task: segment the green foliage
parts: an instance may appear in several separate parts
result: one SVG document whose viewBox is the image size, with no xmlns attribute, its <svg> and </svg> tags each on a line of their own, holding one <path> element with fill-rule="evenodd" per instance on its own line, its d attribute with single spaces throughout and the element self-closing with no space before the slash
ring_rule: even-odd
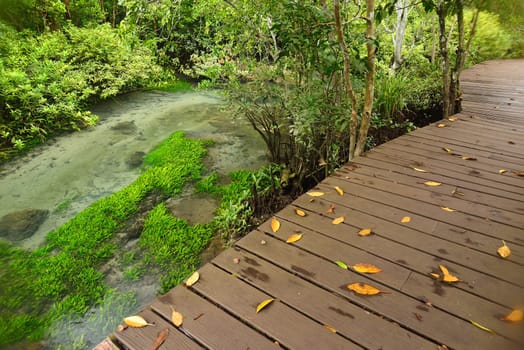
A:
<svg viewBox="0 0 524 350">
<path fill-rule="evenodd" d="M 62 32 L 46 33 L 38 36 L 13 33 L 7 29 L 1 33 L 8 41 L 4 41 L 0 46 L 0 152 L 7 152 L 14 148 L 22 149 L 36 140 L 44 140 L 50 134 L 59 131 L 77 129 L 93 125 L 98 118 L 86 110 L 87 104 L 93 100 L 107 98 L 120 92 L 146 85 L 159 74 L 159 70 L 150 51 L 139 45 L 131 47 L 128 42 L 132 41 L 133 37 L 121 37 L 106 24 L 88 29 L 84 28 L 69 27 Z"/>
<path fill-rule="evenodd" d="M 170 196 L 179 193 L 186 182 L 199 178 L 203 168 L 201 161 L 206 152 L 204 141 L 186 139 L 180 131 L 172 135 L 153 150 L 146 158 L 147 167 L 137 180 L 124 189 L 96 202 L 64 225 L 48 234 L 46 245 L 31 252 L 16 248 L 0 242 L 0 262 L 4 268 L 0 272 L 0 346 L 22 339 L 40 339 L 52 322 L 65 317 L 73 318 L 82 316 L 93 306 L 101 305 L 109 290 L 104 282 L 104 276 L 98 269 L 115 254 L 117 244 L 113 235 L 136 211 L 139 203 L 147 193 L 157 189 Z M 175 220 L 173 225 L 166 217 L 156 222 L 161 228 L 148 223 L 145 246 L 151 246 L 155 253 L 160 252 L 154 260 L 164 267 L 171 266 L 168 257 L 173 245 L 186 243 L 183 239 L 176 239 L 177 234 L 183 235 L 187 225 Z M 198 253 L 205 245 L 212 232 L 203 228 L 192 230 L 196 244 L 179 248 L 185 255 L 183 261 L 187 261 L 189 265 L 169 272 L 169 281 L 179 281 L 198 260 Z M 179 228 L 177 232 L 164 241 L 153 238 L 154 234 L 167 227 Z M 132 269 L 127 272 L 129 279 L 137 278 L 140 270 Z"/>
<path fill-rule="evenodd" d="M 407 107 L 406 95 L 408 84 L 407 78 L 401 75 L 391 75 L 393 76 L 384 75 L 377 78 L 375 92 L 375 104 L 374 104 L 376 112 L 383 120 L 392 120 L 400 115 Z"/>
</svg>

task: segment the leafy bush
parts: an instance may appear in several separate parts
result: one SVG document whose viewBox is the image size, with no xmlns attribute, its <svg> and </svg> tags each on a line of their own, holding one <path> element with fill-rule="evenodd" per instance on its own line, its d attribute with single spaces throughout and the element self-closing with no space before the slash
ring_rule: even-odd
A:
<svg viewBox="0 0 524 350">
<path fill-rule="evenodd" d="M 122 37 L 107 25 L 102 25 L 91 28 L 68 27 L 64 31 L 50 32 L 40 35 L 15 33 L 4 26 L 0 28 L 0 34 L 4 39 L 0 45 L 0 154 L 6 155 L 13 148 L 22 149 L 29 143 L 43 140 L 51 133 L 67 130 L 73 130 L 93 125 L 98 118 L 86 110 L 88 102 L 98 99 L 104 99 L 124 91 L 147 85 L 160 71 L 151 52 L 140 45 L 136 45 L 136 40 L 131 37 Z"/>
</svg>

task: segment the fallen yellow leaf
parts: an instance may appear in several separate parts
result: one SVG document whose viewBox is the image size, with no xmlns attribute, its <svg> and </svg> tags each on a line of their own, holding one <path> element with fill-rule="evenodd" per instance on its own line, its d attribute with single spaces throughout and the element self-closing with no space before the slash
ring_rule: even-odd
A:
<svg viewBox="0 0 524 350">
<path fill-rule="evenodd" d="M 423 185 L 434 187 L 442 185 L 442 183 L 433 181 L 427 181 L 423 183 L 425 184 Z"/>
<path fill-rule="evenodd" d="M 176 327 L 180 327 L 183 323 L 183 315 L 179 312 L 178 312 L 172 307 L 171 306 L 172 310 L 171 321 Z"/>
<path fill-rule="evenodd" d="M 131 316 L 129 317 L 124 318 L 124 323 L 130 327 L 139 328 L 145 327 L 149 325 L 154 325 L 149 323 L 142 317 L 140 316 Z"/>
<path fill-rule="evenodd" d="M 332 222 L 332 224 L 337 225 L 344 222 L 345 219 L 344 216 L 340 216 L 342 217 L 335 218 Z"/>
<path fill-rule="evenodd" d="M 475 326 L 487 332 L 494 334 L 497 334 L 494 331 L 472 320 L 469 321 Z"/>
<path fill-rule="evenodd" d="M 427 172 L 426 170 L 414 167 L 412 169 L 418 172 L 427 173 Z"/>
<path fill-rule="evenodd" d="M 462 156 L 461 159 L 464 160 L 476 161 L 477 159 L 477 158 L 466 156 Z"/>
<path fill-rule="evenodd" d="M 334 187 L 337 192 L 340 196 L 343 196 L 344 195 L 344 191 L 338 186 L 336 186 Z"/>
<path fill-rule="evenodd" d="M 367 236 L 371 234 L 372 232 L 372 230 L 368 228 L 364 229 L 361 229 L 358 233 L 358 235 L 363 236 Z"/>
<path fill-rule="evenodd" d="M 409 223 L 411 220 L 412 219 L 408 216 L 406 216 L 401 219 L 401 223 Z"/>
<path fill-rule="evenodd" d="M 274 299 L 267 299 L 258 304 L 258 305 L 256 309 L 256 313 L 258 313 L 274 301 Z"/>
<path fill-rule="evenodd" d="M 327 212 L 329 214 L 334 213 L 335 209 L 335 205 L 331 204 L 328 209 Z"/>
<path fill-rule="evenodd" d="M 371 264 L 359 263 L 352 266 L 353 270 L 360 273 L 367 273 L 372 274 L 377 273 L 382 271 L 381 269 Z"/>
<path fill-rule="evenodd" d="M 448 117 L 447 119 L 452 122 L 454 122 L 458 120 L 458 118 L 456 117 Z"/>
<path fill-rule="evenodd" d="M 438 279 L 440 278 L 440 275 L 436 273 L 430 273 L 430 274 L 433 278 Z"/>
<path fill-rule="evenodd" d="M 503 258 L 506 258 L 510 256 L 511 252 L 510 248 L 506 245 L 505 241 L 501 241 L 503 242 L 503 246 L 502 246 L 497 249 L 497 253 Z"/>
<path fill-rule="evenodd" d="M 314 197 L 319 197 L 324 195 L 324 192 L 313 191 L 311 192 L 306 192 L 307 195 Z"/>
<path fill-rule="evenodd" d="M 448 207 L 441 207 L 441 209 L 445 210 L 444 211 L 450 212 L 454 212 L 457 210 L 453 209 L 452 209 Z"/>
<path fill-rule="evenodd" d="M 297 209 L 295 209 L 295 213 L 299 216 L 304 217 L 306 216 L 306 214 L 303 210 Z"/>
<path fill-rule="evenodd" d="M 437 124 L 438 129 L 439 128 L 442 128 L 447 126 L 448 125 L 444 123 L 441 123 Z"/>
<path fill-rule="evenodd" d="M 198 271 L 196 271 L 186 280 L 185 284 L 187 287 L 191 287 L 193 285 L 198 281 L 200 276 L 199 275 Z"/>
<path fill-rule="evenodd" d="M 273 217 L 271 221 L 271 228 L 274 233 L 278 232 L 278 229 L 279 231 L 281 225 L 279 220 L 274 217 Z"/>
<path fill-rule="evenodd" d="M 503 174 L 507 172 L 508 172 L 508 170 L 502 169 L 501 168 L 498 172 L 499 174 Z"/>
<path fill-rule="evenodd" d="M 443 265 L 439 265 L 439 267 L 443 274 L 443 281 L 446 282 L 451 283 L 460 281 L 459 278 L 451 274 L 450 273 L 448 269 L 444 266 Z"/>
<path fill-rule="evenodd" d="M 330 326 L 326 324 L 324 324 L 323 327 L 329 331 L 333 333 L 336 333 L 337 332 L 335 328 Z"/>
<path fill-rule="evenodd" d="M 302 238 L 303 234 L 292 234 L 287 238 L 286 243 L 293 243 L 298 241 Z"/>
<path fill-rule="evenodd" d="M 354 283 L 347 286 L 348 289 L 362 295 L 375 295 L 381 293 L 382 291 L 372 286 L 366 284 L 360 283 Z"/>
<path fill-rule="evenodd" d="M 523 320 L 524 316 L 524 311 L 521 309 L 518 309 L 511 311 L 509 314 L 502 318 L 501 319 L 501 320 L 515 323 L 520 322 Z"/>
<path fill-rule="evenodd" d="M 451 153 L 453 151 L 450 149 L 445 147 L 441 148 L 448 153 Z"/>
</svg>

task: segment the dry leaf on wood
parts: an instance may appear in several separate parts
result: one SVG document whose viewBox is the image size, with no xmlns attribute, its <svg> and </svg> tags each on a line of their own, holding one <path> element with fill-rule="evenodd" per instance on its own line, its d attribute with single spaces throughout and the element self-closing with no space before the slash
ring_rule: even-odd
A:
<svg viewBox="0 0 524 350">
<path fill-rule="evenodd" d="M 460 281 L 459 278 L 451 274 L 448 269 L 444 266 L 443 265 L 439 265 L 439 267 L 443 274 L 443 281 L 446 282 L 451 283 Z"/>
<path fill-rule="evenodd" d="M 367 236 L 371 234 L 372 232 L 373 231 L 369 228 L 364 228 L 366 229 L 361 229 L 358 233 L 358 235 L 363 236 Z"/>
<path fill-rule="evenodd" d="M 511 255 L 511 251 L 509 247 L 506 245 L 505 241 L 502 241 L 503 245 L 497 249 L 497 253 L 498 253 L 500 257 L 505 258 L 509 257 Z"/>
<path fill-rule="evenodd" d="M 344 195 L 344 191 L 338 186 L 336 186 L 334 187 L 337 192 L 340 196 L 343 196 Z"/>
<path fill-rule="evenodd" d="M 476 161 L 477 159 L 477 158 L 466 156 L 462 156 L 461 159 L 464 160 Z"/>
<path fill-rule="evenodd" d="M 344 222 L 345 219 L 344 216 L 340 216 L 342 217 L 335 218 L 332 222 L 332 224 L 337 225 Z"/>
<path fill-rule="evenodd" d="M 442 210 L 449 212 L 454 212 L 457 210 L 447 207 L 441 207 Z"/>
<path fill-rule="evenodd" d="M 143 317 L 139 316 L 129 316 L 131 317 L 127 317 L 124 319 L 124 323 L 130 327 L 139 328 L 145 327 L 149 325 L 154 325 L 147 322 Z"/>
<path fill-rule="evenodd" d="M 418 172 L 424 173 L 428 173 L 427 172 L 426 170 L 414 167 L 412 169 Z"/>
<path fill-rule="evenodd" d="M 401 223 L 409 223 L 411 220 L 412 219 L 408 216 L 406 216 L 401 219 Z"/>
<path fill-rule="evenodd" d="M 348 268 L 348 267 L 344 262 L 340 261 L 339 261 L 334 262 L 340 267 L 347 270 Z"/>
<path fill-rule="evenodd" d="M 430 273 L 430 274 L 433 278 L 438 279 L 440 278 L 440 275 L 436 273 Z"/>
<path fill-rule="evenodd" d="M 303 234 L 292 234 L 287 238 L 286 243 L 293 243 L 298 241 L 302 238 Z"/>
<path fill-rule="evenodd" d="M 442 183 L 433 181 L 427 181 L 423 183 L 425 184 L 424 185 L 432 187 L 434 187 L 442 185 Z"/>
<path fill-rule="evenodd" d="M 314 197 L 319 197 L 324 195 L 325 194 L 324 192 L 312 191 L 310 192 L 306 192 L 307 195 Z"/>
<path fill-rule="evenodd" d="M 499 174 L 503 174 L 507 172 L 508 172 L 508 170 L 502 169 L 501 168 L 498 172 Z"/>
<path fill-rule="evenodd" d="M 306 212 L 300 209 L 295 209 L 296 216 L 297 215 L 303 217 L 305 217 L 307 215 Z"/>
<path fill-rule="evenodd" d="M 329 214 L 330 214 L 334 213 L 335 209 L 335 205 L 331 204 L 328 209 L 327 212 Z"/>
<path fill-rule="evenodd" d="M 188 287 L 190 287 L 196 283 L 199 279 L 200 278 L 199 273 L 200 272 L 196 271 L 186 280 L 185 285 Z"/>
<path fill-rule="evenodd" d="M 158 350 L 165 341 L 167 338 L 169 334 L 169 330 L 170 329 L 166 328 L 164 329 L 158 333 L 157 337 L 154 342 L 149 349 L 150 350 Z"/>
<path fill-rule="evenodd" d="M 469 321 L 475 326 L 478 327 L 478 328 L 490 333 L 495 334 L 497 334 L 494 331 L 489 328 L 486 327 L 472 320 Z"/>
<path fill-rule="evenodd" d="M 374 295 L 384 292 L 372 286 L 366 284 L 360 283 L 354 283 L 347 286 L 348 289 L 355 292 L 355 293 L 363 295 Z"/>
<path fill-rule="evenodd" d="M 353 270 L 360 273 L 367 273 L 372 274 L 377 273 L 382 271 L 381 269 L 371 264 L 359 263 L 352 266 Z"/>
<path fill-rule="evenodd" d="M 454 122 L 458 120 L 458 118 L 456 117 L 448 117 L 447 119 L 452 122 Z"/>
<path fill-rule="evenodd" d="M 274 233 L 278 232 L 278 229 L 279 231 L 281 224 L 280 226 L 280 221 L 274 217 L 273 217 L 271 221 L 271 228 Z"/>
<path fill-rule="evenodd" d="M 450 149 L 445 147 L 441 148 L 448 153 L 451 153 L 453 151 Z"/>
<path fill-rule="evenodd" d="M 510 322 L 517 323 L 522 321 L 524 317 L 524 311 L 521 309 L 518 309 L 511 311 L 509 314 L 502 318 L 501 319 L 501 320 Z"/>
<path fill-rule="evenodd" d="M 445 124 L 446 123 L 440 123 L 438 124 L 437 125 L 438 128 L 443 128 L 449 125 Z"/>
<path fill-rule="evenodd" d="M 323 327 L 329 331 L 333 333 L 335 333 L 338 331 L 335 328 L 326 324 L 324 324 Z"/>
<path fill-rule="evenodd" d="M 267 299 L 258 304 L 258 305 L 256 309 L 256 313 L 258 313 L 265 308 L 275 300 L 273 299 Z"/>
<path fill-rule="evenodd" d="M 172 323 L 177 327 L 180 327 L 183 323 L 183 315 L 179 312 L 176 311 L 172 305 L 171 307 L 172 311 L 171 318 Z"/>
</svg>

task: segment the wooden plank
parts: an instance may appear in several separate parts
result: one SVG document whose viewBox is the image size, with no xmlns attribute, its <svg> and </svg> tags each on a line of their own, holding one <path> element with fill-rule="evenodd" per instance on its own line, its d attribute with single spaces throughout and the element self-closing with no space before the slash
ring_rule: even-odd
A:
<svg viewBox="0 0 524 350">
<path fill-rule="evenodd" d="M 416 349 L 420 350 L 427 349 L 435 350 L 435 344 L 377 315 L 371 313 L 359 307 L 336 295 L 283 270 L 270 263 L 244 251 L 229 249 L 213 260 L 214 264 L 246 281 L 260 289 L 314 319 L 321 324 L 325 324 L 335 328 L 338 333 L 350 339 L 368 349 L 388 349 L 393 350 Z M 368 255 L 360 252 L 356 251 L 359 255 Z M 373 336 L 369 336 L 372 329 Z M 262 279 L 261 276 L 270 276 Z"/>
<path fill-rule="evenodd" d="M 372 296 L 364 296 L 356 295 L 347 289 L 347 284 L 356 282 L 372 284 L 384 289 L 387 287 L 378 284 L 367 277 L 340 268 L 331 262 L 315 256 L 291 245 L 286 244 L 261 233 L 257 234 L 252 233 L 237 243 L 238 246 L 279 266 L 334 293 L 345 297 L 352 302 L 388 318 L 418 333 L 424 335 L 436 343 L 445 344 L 450 348 L 463 349 L 471 348 L 473 343 L 480 344 L 487 349 L 500 346 L 506 349 L 517 348 L 501 337 L 480 330 L 467 322 L 436 308 L 430 308 L 425 315 L 423 322 L 419 321 L 414 314 L 420 311 L 421 302 L 399 292 L 387 289 L 388 294 Z M 292 265 L 301 267 L 301 271 L 293 271 Z M 264 245 L 259 244 L 262 238 L 268 242 Z"/>
<path fill-rule="evenodd" d="M 369 263 L 382 268 L 381 273 L 368 275 L 370 280 L 386 285 L 389 289 L 401 290 L 417 300 L 427 300 L 437 307 L 460 318 L 481 320 L 498 331 L 497 332 L 518 341 L 520 331 L 514 327 L 510 327 L 506 324 L 500 322 L 498 315 L 511 312 L 510 310 L 492 302 L 482 299 L 465 291 L 443 283 L 435 281 L 426 274 L 409 273 L 407 279 L 397 278 L 393 275 L 403 272 L 409 272 L 407 268 L 394 264 L 383 259 L 361 252 L 357 249 L 344 244 L 339 241 L 308 230 L 303 230 L 304 238 L 294 244 L 299 248 L 330 261 L 342 260 L 349 265 L 357 263 Z M 287 220 L 282 222 L 282 230 L 291 231 L 301 228 Z M 278 239 L 284 241 L 287 235 L 275 234 L 264 224 L 264 232 Z M 297 273 L 302 271 L 298 268 L 293 268 Z M 307 276 L 307 271 L 303 271 Z"/>
<path fill-rule="evenodd" d="M 152 305 L 153 310 L 166 319 L 171 319 L 172 306 L 184 315 L 183 331 L 187 334 L 195 339 L 209 349 L 221 349 L 225 350 L 234 349 L 278 349 L 278 347 L 269 339 L 217 307 L 184 287 L 180 285 L 173 289 L 166 295 L 159 297 Z M 211 276 L 203 277 L 203 280 Z"/>
<path fill-rule="evenodd" d="M 456 263 L 455 260 L 468 261 L 464 256 L 452 256 L 445 247 L 428 245 L 425 237 L 418 237 L 418 233 L 405 225 L 403 229 L 381 219 L 343 207 L 339 206 L 335 216 L 344 215 L 346 223 L 339 225 L 331 225 L 331 218 L 313 213 L 320 210 L 325 212 L 331 203 L 323 200 L 312 202 L 300 198 L 294 203 L 304 210 L 308 211 L 308 216 L 294 222 L 301 226 L 301 230 L 309 229 L 337 239 L 369 253 L 423 274 L 428 274 L 434 271 L 442 263 L 456 271 L 467 284 L 457 284 L 456 287 L 509 307 L 513 307 L 521 302 L 522 288 L 489 275 L 484 272 L 484 265 L 475 264 L 474 266 L 482 271 L 472 269 Z M 364 240 L 356 234 L 363 228 L 371 228 L 375 234 Z M 289 218 L 292 208 L 287 208 L 277 215 L 280 218 Z M 459 255 L 466 255 L 467 251 L 459 250 Z"/>
<path fill-rule="evenodd" d="M 149 349 L 156 339 L 159 332 L 166 328 L 169 330 L 169 334 L 164 343 L 159 349 L 160 350 L 174 349 L 191 350 L 203 349 L 204 348 L 192 340 L 151 310 L 144 310 L 139 314 L 149 322 L 155 324 L 155 326 L 149 326 L 142 328 L 131 328 L 129 327 L 124 330 L 115 332 L 114 335 L 120 344 L 124 345 L 124 349 L 135 350 L 142 350 Z"/>
<path fill-rule="evenodd" d="M 339 334 L 330 332 L 320 324 L 297 312 L 279 300 L 275 300 L 269 306 L 259 313 L 255 311 L 260 302 L 274 297 L 254 288 L 237 278 L 211 265 L 206 265 L 201 270 L 201 279 L 192 287 L 196 290 L 225 309 L 239 317 L 246 323 L 277 340 L 283 346 L 288 349 L 324 348 L 329 349 L 362 349 L 361 347 L 348 341 Z M 273 278 L 252 270 L 254 278 Z M 256 349 L 253 345 L 249 348 Z"/>
</svg>

